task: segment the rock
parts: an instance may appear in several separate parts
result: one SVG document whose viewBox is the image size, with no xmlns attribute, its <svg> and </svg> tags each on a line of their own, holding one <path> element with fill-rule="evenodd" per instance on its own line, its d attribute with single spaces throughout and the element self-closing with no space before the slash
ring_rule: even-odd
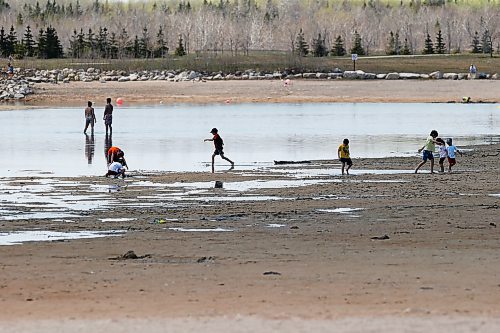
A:
<svg viewBox="0 0 500 333">
<path fill-rule="evenodd" d="M 377 75 L 373 73 L 366 73 L 363 75 L 363 79 L 370 80 L 376 79 L 377 77 Z"/>
<path fill-rule="evenodd" d="M 387 80 L 398 80 L 400 77 L 399 73 L 393 72 L 389 73 L 388 73 L 385 78 Z"/>
<path fill-rule="evenodd" d="M 89 68 L 88 68 L 86 72 L 90 74 L 90 73 L 94 73 L 95 69 L 91 67 Z"/>
<path fill-rule="evenodd" d="M 130 81 L 130 78 L 125 76 L 123 76 L 119 78 L 118 81 L 119 82 L 123 82 Z"/>
<path fill-rule="evenodd" d="M 387 74 L 377 74 L 377 79 L 386 79 Z"/>
<path fill-rule="evenodd" d="M 24 99 L 25 97 L 25 95 L 19 93 L 15 93 L 17 94 L 14 94 L 14 98 L 17 99 Z"/>
<path fill-rule="evenodd" d="M 214 188 L 223 188 L 223 182 L 221 181 L 215 181 L 215 185 Z"/>
<path fill-rule="evenodd" d="M 491 79 L 495 80 L 499 80 L 500 79 L 500 75 L 497 73 L 496 73 L 492 75 L 491 78 Z"/>
<path fill-rule="evenodd" d="M 222 80 L 223 78 L 222 74 L 218 73 L 220 74 L 215 75 L 213 78 L 213 80 Z"/>
<path fill-rule="evenodd" d="M 420 79 L 420 74 L 414 73 L 399 73 L 400 80 L 401 79 Z"/>
<path fill-rule="evenodd" d="M 477 79 L 486 79 L 488 78 L 488 74 L 487 74 L 483 72 L 479 73 L 477 73 L 476 76 Z"/>
<path fill-rule="evenodd" d="M 343 78 L 348 79 L 358 79 L 359 77 L 358 71 L 345 71 L 343 74 Z M 363 73 L 364 75 L 364 72 Z"/>
<path fill-rule="evenodd" d="M 273 271 L 267 271 L 262 274 L 264 275 L 281 275 L 281 273 Z"/>
<path fill-rule="evenodd" d="M 130 74 L 129 76 L 129 80 L 132 81 L 137 81 L 138 79 L 138 75 L 136 74 Z"/>
<path fill-rule="evenodd" d="M 430 77 L 430 75 L 426 74 L 420 74 L 420 78 L 423 79 L 429 79 Z"/>
<path fill-rule="evenodd" d="M 435 79 L 442 79 L 443 77 L 443 73 L 440 71 L 436 71 L 429 74 L 429 76 L 430 78 Z"/>
<path fill-rule="evenodd" d="M 468 73 L 458 73 L 458 80 L 467 80 L 468 78 Z"/>
<path fill-rule="evenodd" d="M 316 73 L 303 73 L 302 76 L 305 79 L 309 79 L 316 78 Z"/>
<path fill-rule="evenodd" d="M 458 74 L 456 73 L 444 73 L 443 75 L 443 79 L 456 80 L 458 79 Z"/>
<path fill-rule="evenodd" d="M 321 79 L 326 79 L 328 76 L 328 74 L 326 73 L 316 73 L 316 78 Z"/>
<path fill-rule="evenodd" d="M 333 73 L 328 73 L 328 77 L 331 79 L 338 79 L 343 77 L 343 73 L 335 72 L 331 72 Z"/>
<path fill-rule="evenodd" d="M 384 236 L 376 236 L 370 238 L 373 240 L 386 240 L 391 238 L 387 235 L 382 235 Z"/>
</svg>

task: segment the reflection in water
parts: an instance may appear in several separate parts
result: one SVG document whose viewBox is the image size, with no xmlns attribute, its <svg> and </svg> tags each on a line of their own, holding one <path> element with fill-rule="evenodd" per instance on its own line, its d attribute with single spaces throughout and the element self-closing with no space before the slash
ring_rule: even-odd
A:
<svg viewBox="0 0 500 333">
<path fill-rule="evenodd" d="M 106 163 L 107 163 L 107 153 L 110 147 L 111 149 L 112 145 L 112 136 L 106 134 L 104 144 L 104 155 Z"/>
<path fill-rule="evenodd" d="M 88 163 L 88 164 L 92 164 L 93 158 L 94 157 L 95 145 L 94 136 L 93 131 L 92 134 L 90 136 L 86 134 L 85 135 L 85 155 L 87 159 Z"/>
</svg>

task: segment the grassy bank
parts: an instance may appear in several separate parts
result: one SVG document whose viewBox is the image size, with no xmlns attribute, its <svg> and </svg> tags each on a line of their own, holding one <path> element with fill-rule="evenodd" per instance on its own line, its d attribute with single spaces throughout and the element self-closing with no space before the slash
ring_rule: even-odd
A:
<svg viewBox="0 0 500 333">
<path fill-rule="evenodd" d="M 225 73 L 254 69 L 260 71 L 272 72 L 277 70 L 294 69 L 299 72 L 332 71 L 335 67 L 344 70 L 350 70 L 354 68 L 350 57 L 325 57 L 321 58 L 305 57 L 296 57 L 284 52 L 256 52 L 246 56 L 232 56 L 228 54 L 210 55 L 198 55 L 191 54 L 184 57 L 169 57 L 161 59 L 53 59 L 49 60 L 37 59 L 15 60 L 15 66 L 25 68 L 50 69 L 72 68 L 76 69 L 93 67 L 105 70 L 124 70 L 128 71 L 157 69 L 162 70 L 172 69 L 177 70 L 187 69 L 199 71 L 216 72 L 221 71 Z M 359 57 L 355 67 L 366 72 L 382 73 L 395 72 L 405 72 L 428 73 L 439 70 L 445 72 L 467 72 L 471 63 L 475 64 L 480 72 L 495 73 L 500 71 L 500 59 L 498 55 L 492 58 L 486 55 L 461 54 L 461 55 L 404 56 Z"/>
</svg>

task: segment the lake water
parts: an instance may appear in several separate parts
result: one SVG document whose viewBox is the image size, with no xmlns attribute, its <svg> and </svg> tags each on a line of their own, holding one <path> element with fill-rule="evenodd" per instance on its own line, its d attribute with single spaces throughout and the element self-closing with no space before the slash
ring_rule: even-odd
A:
<svg viewBox="0 0 500 333">
<path fill-rule="evenodd" d="M 350 141 L 352 158 L 414 155 L 432 129 L 437 129 L 443 138 L 453 137 L 456 145 L 498 142 L 500 134 L 500 106 L 492 104 L 312 104 L 261 104 L 161 105 L 146 107 L 115 107 L 113 126 L 114 130 L 111 142 L 105 139 L 102 117 L 103 107 L 96 107 L 98 122 L 93 136 L 83 134 L 84 121 L 83 108 L 62 108 L 4 111 L 0 112 L 0 176 L 53 175 L 61 176 L 100 175 L 106 173 L 105 150 L 111 144 L 123 148 L 130 170 L 195 171 L 208 171 L 213 147 L 213 142 L 203 142 L 203 138 L 211 138 L 210 129 L 215 126 L 224 140 L 226 156 L 236 162 L 236 170 L 253 169 L 272 165 L 273 160 L 335 159 L 339 145 L 346 136 Z M 216 170 L 226 170 L 230 165 L 216 157 Z"/>
</svg>

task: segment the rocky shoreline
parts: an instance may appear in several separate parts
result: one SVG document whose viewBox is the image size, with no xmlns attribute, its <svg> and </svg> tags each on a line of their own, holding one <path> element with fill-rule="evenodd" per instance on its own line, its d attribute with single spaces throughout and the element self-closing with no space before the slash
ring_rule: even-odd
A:
<svg viewBox="0 0 500 333">
<path fill-rule="evenodd" d="M 395 72 L 378 74 L 365 72 L 361 70 L 353 71 L 344 71 L 337 68 L 329 72 L 296 73 L 292 71 L 277 71 L 270 73 L 251 70 L 228 73 L 219 72 L 211 73 L 186 70 L 155 70 L 133 71 L 114 70 L 104 71 L 96 68 L 80 69 L 60 69 L 48 70 L 22 69 L 18 68 L 12 77 L 0 79 L 0 101 L 22 100 L 29 95 L 36 93 L 35 88 L 36 84 L 50 83 L 54 84 L 76 82 L 98 82 L 102 83 L 111 82 L 143 82 L 147 81 L 184 82 L 231 81 L 231 80 L 246 81 L 265 80 L 263 81 L 282 80 L 285 86 L 292 84 L 293 80 L 303 80 L 326 81 L 330 80 L 347 81 L 369 81 L 373 80 L 384 81 L 410 80 L 417 81 L 455 80 L 459 81 L 472 80 L 496 80 L 500 78 L 500 74 L 478 73 L 472 77 L 470 73 L 446 73 L 439 71 L 428 73 L 399 73 Z"/>
</svg>

